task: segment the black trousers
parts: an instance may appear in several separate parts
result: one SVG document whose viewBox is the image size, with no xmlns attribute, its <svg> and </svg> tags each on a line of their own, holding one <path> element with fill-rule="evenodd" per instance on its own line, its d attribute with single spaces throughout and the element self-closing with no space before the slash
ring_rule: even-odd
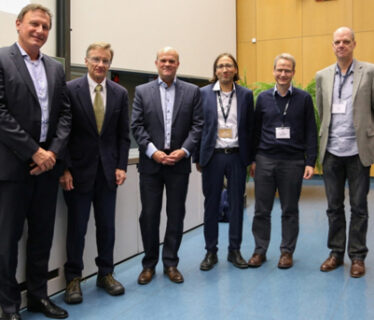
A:
<svg viewBox="0 0 374 320">
<path fill-rule="evenodd" d="M 266 157 L 261 155 L 256 155 L 255 185 L 255 212 L 253 220 L 252 230 L 255 240 L 255 253 L 265 255 L 269 245 L 271 229 L 271 213 L 273 206 L 276 191 L 278 189 L 282 212 L 282 240 L 280 248 L 281 252 L 288 252 L 293 253 L 295 249 L 299 230 L 299 211 L 298 204 L 300 196 L 305 165 L 304 160 L 279 160 Z"/>
<path fill-rule="evenodd" d="M 226 176 L 228 184 L 227 188 L 228 192 L 229 212 L 229 250 L 239 250 L 241 245 L 242 239 L 243 211 L 244 202 L 243 198 L 245 189 L 246 172 L 246 168 L 241 161 L 239 153 L 228 154 L 220 153 L 215 153 L 207 166 L 204 167 L 202 173 L 203 191 L 205 199 L 204 202 L 204 227 L 205 247 L 207 251 L 213 252 L 217 252 L 218 236 L 218 227 L 219 207 L 221 195 L 223 187 L 224 176 Z"/>
<path fill-rule="evenodd" d="M 40 298 L 47 297 L 48 264 L 53 236 L 59 174 L 60 172 L 56 166 L 54 169 L 38 176 L 29 176 L 23 181 L 0 181 L 0 304 L 5 312 L 14 312 L 19 310 L 21 300 L 19 287 L 16 278 L 18 251 L 18 243 L 22 235 L 25 221 L 28 221 L 28 234 L 26 251 L 26 277 L 28 294 Z"/>
<path fill-rule="evenodd" d="M 165 267 L 177 266 L 179 261 L 178 252 L 182 238 L 183 230 L 183 223 L 185 215 L 185 204 L 188 187 L 189 173 L 175 173 L 169 166 L 163 166 L 161 170 L 155 174 L 140 174 L 140 191 L 142 207 L 141 214 L 139 219 L 143 244 L 145 253 L 142 263 L 144 268 L 155 268 L 159 258 L 159 247 L 160 239 L 159 235 L 160 217 L 162 205 L 163 191 L 165 187 L 166 190 L 166 205 L 167 223 L 162 254 L 163 263 Z"/>
<path fill-rule="evenodd" d="M 67 283 L 76 278 L 80 278 L 84 267 L 83 262 L 83 255 L 85 243 L 85 237 L 90 214 L 91 204 L 93 202 L 96 231 L 96 239 L 98 254 L 95 260 L 98 269 L 99 277 L 113 272 L 113 255 L 115 239 L 115 217 L 116 189 L 110 189 L 104 175 L 103 169 L 101 164 L 99 164 L 93 189 L 86 192 L 81 192 L 75 189 L 63 192 L 68 209 L 68 222 L 66 246 L 67 252 L 67 261 L 65 264 L 65 276 Z"/>
<path fill-rule="evenodd" d="M 345 187 L 346 180 L 348 181 L 350 205 L 351 207 L 351 216 L 349 229 L 348 246 L 348 254 L 351 259 L 355 259 L 364 260 L 368 251 L 366 244 L 366 237 L 368 225 L 368 210 L 367 197 L 370 186 L 370 167 L 364 167 L 361 162 L 358 155 L 347 157 L 338 157 L 327 152 L 323 164 L 323 175 L 328 203 L 327 215 L 329 223 L 328 246 L 332 254 L 338 258 L 343 260 L 346 246 L 346 220 L 344 207 Z"/>
</svg>

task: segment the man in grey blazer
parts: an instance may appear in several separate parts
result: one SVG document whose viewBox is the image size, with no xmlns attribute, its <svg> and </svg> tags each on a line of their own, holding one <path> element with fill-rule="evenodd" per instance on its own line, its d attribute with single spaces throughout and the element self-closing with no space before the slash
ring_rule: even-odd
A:
<svg viewBox="0 0 374 320">
<path fill-rule="evenodd" d="M 323 174 L 328 205 L 327 214 L 329 222 L 328 247 L 331 251 L 327 260 L 323 262 L 320 269 L 325 272 L 333 270 L 343 264 L 346 241 L 346 222 L 344 208 L 344 195 L 346 179 L 348 181 L 351 211 L 351 215 L 348 239 L 348 254 L 352 262 L 350 273 L 353 278 L 362 277 L 365 273 L 365 267 L 364 260 L 367 254 L 366 237 L 368 222 L 368 212 L 367 197 L 369 190 L 369 184 L 370 166 L 374 161 L 374 65 L 358 61 L 353 58 L 353 54 L 356 44 L 353 30 L 347 27 L 341 27 L 334 32 L 332 46 L 337 59 L 337 63 L 318 72 L 316 76 L 316 100 L 321 120 L 320 137 L 320 159 L 323 165 Z"/>
<path fill-rule="evenodd" d="M 26 275 L 28 306 L 29 311 L 40 312 L 51 318 L 66 318 L 68 313 L 54 304 L 48 297 L 47 289 L 49 253 L 52 244 L 59 175 L 62 173 L 61 159 L 70 132 L 71 120 L 70 105 L 67 97 L 64 72 L 61 64 L 41 53 L 40 49 L 47 40 L 51 24 L 51 12 L 46 8 L 37 4 L 30 4 L 22 9 L 16 20 L 16 26 L 19 40 L 11 46 L 0 49 L 0 229 L 0 319 L 20 319 L 19 310 L 21 302 L 20 290 L 16 278 L 18 244 L 23 232 L 23 226 L 27 218 L 28 224 Z"/>
<path fill-rule="evenodd" d="M 184 281 L 182 274 L 177 269 L 179 259 L 178 254 L 183 232 L 183 222 L 185 214 L 185 203 L 191 166 L 190 156 L 195 151 L 201 136 L 203 120 L 199 88 L 176 78 L 176 74 L 179 64 L 179 55 L 175 49 L 167 47 L 158 51 L 155 63 L 159 74 L 157 79 L 146 84 L 141 85 L 136 88 L 132 114 L 131 128 L 134 136 L 139 146 L 139 162 L 138 169 L 140 176 L 140 189 L 142 208 L 140 219 L 140 225 L 145 255 L 142 261 L 143 269 L 138 278 L 138 284 L 148 284 L 152 279 L 159 256 L 159 229 L 163 190 L 166 189 L 167 201 L 166 205 L 167 223 L 162 256 L 164 267 L 164 272 L 174 283 L 180 283 Z"/>
</svg>

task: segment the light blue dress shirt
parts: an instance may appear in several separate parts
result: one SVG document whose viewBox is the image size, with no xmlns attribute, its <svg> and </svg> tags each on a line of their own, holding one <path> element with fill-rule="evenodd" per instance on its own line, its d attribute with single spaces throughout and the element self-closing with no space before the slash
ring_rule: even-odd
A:
<svg viewBox="0 0 374 320">
<path fill-rule="evenodd" d="M 41 109 L 41 130 L 39 142 L 45 142 L 47 137 L 48 130 L 49 124 L 49 108 L 48 85 L 47 78 L 45 69 L 43 61 L 43 56 L 41 51 L 37 60 L 31 60 L 30 56 L 26 52 L 21 46 L 17 43 L 19 49 L 24 60 L 30 75 L 32 79 Z"/>
<path fill-rule="evenodd" d="M 336 67 L 334 82 L 332 103 L 346 103 L 346 108 L 345 113 L 339 113 L 331 114 L 331 122 L 327 150 L 330 153 L 340 157 L 351 156 L 358 154 L 358 149 L 355 131 L 353 123 L 353 102 L 352 102 L 354 70 L 355 64 L 353 60 L 351 67 L 347 72 L 347 78 L 341 89 L 341 95 L 339 99 L 339 87 L 343 84 L 344 77 L 341 73 L 340 69 L 337 64 Z"/>
</svg>

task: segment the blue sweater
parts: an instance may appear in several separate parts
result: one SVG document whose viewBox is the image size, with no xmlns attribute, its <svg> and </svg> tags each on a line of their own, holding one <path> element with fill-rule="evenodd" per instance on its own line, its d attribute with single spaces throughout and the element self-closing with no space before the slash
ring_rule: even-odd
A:
<svg viewBox="0 0 374 320">
<path fill-rule="evenodd" d="M 277 159 L 291 159 L 296 160 L 305 159 L 305 164 L 314 167 L 317 156 L 317 132 L 313 104 L 311 96 L 305 91 L 292 87 L 292 95 L 289 91 L 285 97 L 282 97 L 272 89 L 262 92 L 258 97 L 255 112 L 255 137 L 256 153 L 269 157 Z M 282 126 L 284 120 L 284 127 L 290 127 L 290 139 L 276 139 L 275 134 L 275 128 Z M 286 116 L 283 116 L 283 112 L 288 100 L 289 102 Z"/>
</svg>

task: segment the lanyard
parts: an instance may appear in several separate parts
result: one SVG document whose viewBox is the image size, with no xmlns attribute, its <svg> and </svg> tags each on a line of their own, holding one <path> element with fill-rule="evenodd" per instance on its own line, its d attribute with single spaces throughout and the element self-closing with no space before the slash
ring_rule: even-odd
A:
<svg viewBox="0 0 374 320">
<path fill-rule="evenodd" d="M 292 93 L 286 104 L 282 115 L 282 127 L 284 126 L 285 120 L 289 106 L 291 101 L 292 95 Z M 273 95 L 273 99 L 275 104 L 278 108 L 280 112 L 280 107 L 277 102 L 275 98 L 275 95 Z"/>
<path fill-rule="evenodd" d="M 341 72 L 340 68 L 338 68 L 339 72 L 339 99 L 341 99 L 342 91 L 343 87 L 347 80 L 350 75 L 351 70 L 353 62 L 352 62 L 347 71 L 345 75 L 342 75 Z M 343 81 L 341 81 L 341 79 L 343 76 Z"/>
<path fill-rule="evenodd" d="M 219 101 L 222 114 L 224 118 L 225 123 L 225 125 L 228 118 L 230 112 L 232 101 L 233 96 L 235 91 L 233 90 L 232 90 L 227 107 L 227 111 L 225 114 L 223 104 L 220 91 L 217 92 L 218 94 Z"/>
</svg>

